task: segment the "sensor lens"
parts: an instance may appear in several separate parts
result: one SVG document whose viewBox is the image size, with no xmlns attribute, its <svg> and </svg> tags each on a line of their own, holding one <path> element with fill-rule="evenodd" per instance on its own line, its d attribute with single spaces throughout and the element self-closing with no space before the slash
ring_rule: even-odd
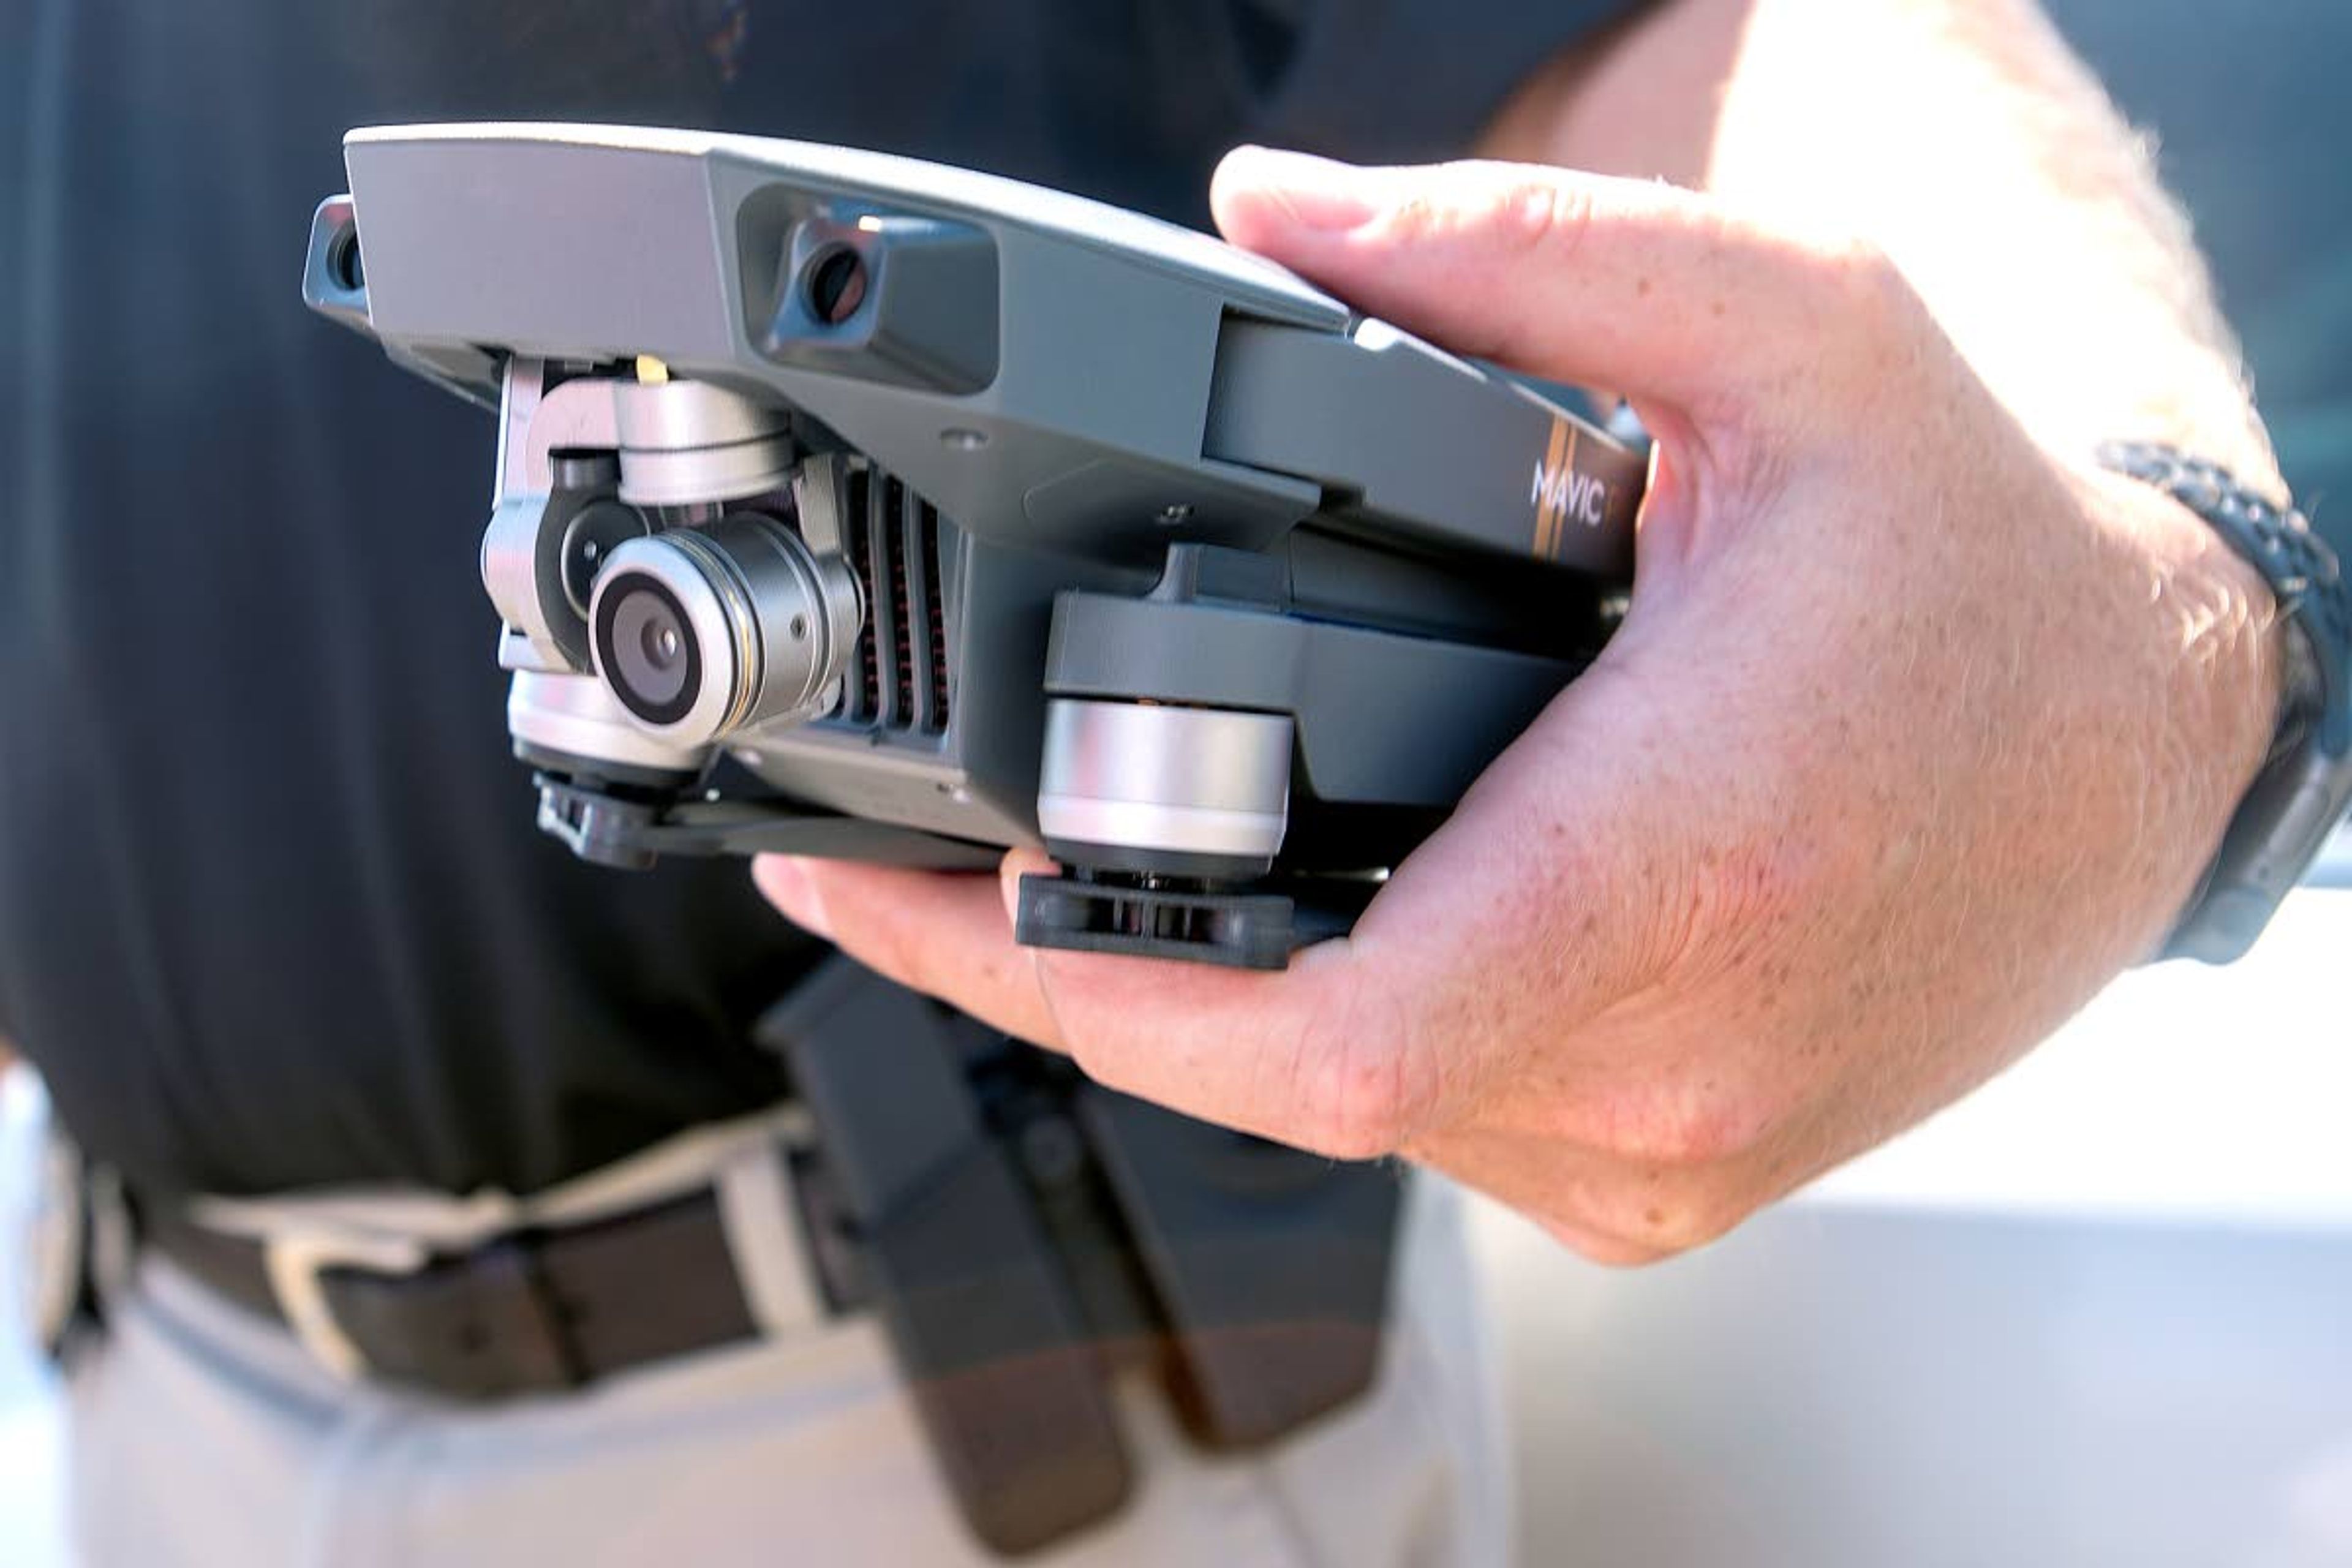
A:
<svg viewBox="0 0 2352 1568">
<path fill-rule="evenodd" d="M 812 719 L 856 636 L 862 605 L 856 579 L 837 554 L 818 558 L 783 520 L 749 510 L 623 542 L 612 552 L 592 595 L 590 623 L 594 668 L 629 716 L 671 743 L 705 744 L 770 721 Z"/>
<path fill-rule="evenodd" d="M 867 289 L 867 276 L 865 259 L 847 245 L 835 245 L 818 253 L 807 265 L 804 275 L 809 309 L 818 321 L 835 326 L 847 322 L 864 302 Z"/>
<path fill-rule="evenodd" d="M 667 586 L 643 572 L 625 572 L 599 593 L 594 634 L 598 666 L 616 696 L 636 717 L 660 726 L 678 722 L 693 707 L 701 689 L 703 659 L 685 610 Z"/>
</svg>

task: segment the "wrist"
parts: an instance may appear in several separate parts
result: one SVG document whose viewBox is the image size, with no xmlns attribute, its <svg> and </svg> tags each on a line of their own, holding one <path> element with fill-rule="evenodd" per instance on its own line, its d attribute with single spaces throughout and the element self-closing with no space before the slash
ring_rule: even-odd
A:
<svg viewBox="0 0 2352 1568">
<path fill-rule="evenodd" d="M 2092 503 L 2106 528 L 2123 537 L 2139 573 L 2132 590 L 2142 596 L 2168 664 L 2161 702 L 2167 743 L 2148 765 L 2163 773 L 2177 811 L 2164 827 L 2190 849 L 2191 877 L 2201 877 L 2239 805 L 2273 748 L 2285 710 L 2289 639 L 2273 595 L 2258 570 L 2233 552 L 2202 518 L 2163 491 L 2121 473 L 2085 468 L 2083 476 L 2096 494 Z M 2198 885 L 2191 881 L 2165 913 L 2169 916 L 2191 901 Z"/>
<path fill-rule="evenodd" d="M 2244 952 L 2316 854 L 2352 799 L 2352 588 L 2332 552 L 2283 499 L 2274 502 L 2221 465 L 2174 447 L 2118 441 L 2099 447 L 2098 463 L 2167 500 L 2203 526 L 2235 564 L 2260 582 L 2270 601 L 2251 647 L 2268 673 L 2260 691 L 2271 700 L 2250 713 L 2269 713 L 2268 739 L 2242 793 L 2237 797 L 2200 888 L 2165 945 L 2164 955 L 2226 962 Z M 2217 562 L 2202 569 L 2218 574 L 2227 564 Z"/>
</svg>

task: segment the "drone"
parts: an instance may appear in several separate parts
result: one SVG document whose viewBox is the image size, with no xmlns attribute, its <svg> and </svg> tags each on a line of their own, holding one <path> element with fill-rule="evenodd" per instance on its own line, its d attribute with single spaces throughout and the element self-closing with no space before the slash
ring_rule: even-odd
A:
<svg viewBox="0 0 2352 1568">
<path fill-rule="evenodd" d="M 1061 869 L 1021 880 L 1015 936 L 1024 943 L 1278 970 L 1298 946 L 1346 931 L 1392 867 L 1442 822 L 1470 783 L 1595 656 L 1624 611 L 1647 455 L 1553 398 L 1356 311 L 1271 263 L 1195 232 L 1072 195 L 984 174 L 849 148 L 678 131 L 495 124 L 362 128 L 345 139 L 349 187 L 315 212 L 302 289 L 310 308 L 377 341 L 394 362 L 496 412 L 499 441 L 481 579 L 499 616 L 514 752 L 535 772 L 540 825 L 592 862 L 641 868 L 664 856 L 782 852 L 947 869 L 992 868 L 1009 846 L 1041 847 Z"/>
</svg>

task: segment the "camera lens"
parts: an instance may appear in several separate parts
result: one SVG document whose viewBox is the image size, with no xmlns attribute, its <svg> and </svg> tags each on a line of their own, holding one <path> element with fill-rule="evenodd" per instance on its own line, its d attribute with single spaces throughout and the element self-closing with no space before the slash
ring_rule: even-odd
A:
<svg viewBox="0 0 2352 1568">
<path fill-rule="evenodd" d="M 671 743 L 701 745 L 761 723 L 813 718 L 838 676 L 857 632 L 863 608 L 856 579 L 837 556 L 817 557 L 786 522 L 762 513 L 730 514 L 707 526 L 679 528 L 625 542 L 612 552 L 593 589 L 589 616 L 593 667 L 630 717 Z"/>
<path fill-rule="evenodd" d="M 664 725 L 678 722 L 692 710 L 702 681 L 702 657 L 684 608 L 668 587 L 644 573 L 624 574 L 598 595 L 603 610 L 596 629 L 598 664 L 617 697 L 635 714 L 651 723 Z"/>
<path fill-rule="evenodd" d="M 648 616 L 642 637 L 643 647 L 647 662 L 666 676 L 675 669 L 679 660 L 680 640 L 676 627 Z"/>
</svg>

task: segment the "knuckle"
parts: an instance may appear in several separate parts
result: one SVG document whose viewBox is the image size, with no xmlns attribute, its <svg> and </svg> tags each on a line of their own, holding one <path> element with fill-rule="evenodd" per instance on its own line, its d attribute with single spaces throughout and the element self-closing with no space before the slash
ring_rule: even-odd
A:
<svg viewBox="0 0 2352 1568">
<path fill-rule="evenodd" d="M 1783 333 L 1785 342 L 1780 368 L 1788 395 L 1801 396 L 1804 389 L 1824 387 L 1852 395 L 1914 358 L 1933 332 L 1933 320 L 1903 268 L 1884 247 L 1851 231 L 1804 225 L 1792 226 L 1745 215 L 1730 225 L 1759 285 L 1757 305 Z"/>
<path fill-rule="evenodd" d="M 1395 1154 L 1411 1137 L 1420 1122 L 1421 1096 L 1413 1083 L 1406 1042 L 1390 1034 L 1364 1027 L 1358 1008 L 1351 1005 L 1311 1015 L 1298 1033 L 1293 1100 L 1296 1121 L 1291 1142 L 1337 1160 L 1368 1160 Z"/>
<path fill-rule="evenodd" d="M 1650 1168 L 1682 1171 L 1703 1169 L 1738 1156 L 1751 1142 L 1736 1118 L 1726 1110 L 1679 1103 L 1664 1107 L 1649 1107 L 1615 1120 L 1604 1148 L 1615 1157 Z"/>
<path fill-rule="evenodd" d="M 1643 1211 L 1642 1228 L 1635 1235 L 1641 1244 L 1655 1249 L 1663 1257 L 1673 1257 L 1693 1251 L 1720 1239 L 1748 1216 L 1748 1206 L 1711 1195 L 1654 1206 Z"/>
<path fill-rule="evenodd" d="M 1601 1108 L 1591 1138 L 1594 1145 L 1617 1161 L 1656 1173 L 1691 1175 L 1724 1166 L 1756 1150 L 1765 1137 L 1771 1119 L 1760 1100 L 1728 1084 L 1719 1066 L 1706 1076 L 1682 1075 L 1643 1092 L 1623 1096 Z"/>
<path fill-rule="evenodd" d="M 1459 223 L 1454 214 L 1427 194 L 1417 192 L 1402 195 L 1389 205 L 1380 221 L 1386 238 L 1406 248 L 1420 246 L 1445 237 Z"/>
<path fill-rule="evenodd" d="M 1157 1065 L 1151 1054 L 1158 1041 L 1129 1042 L 1108 1028 L 1081 1026 L 1065 1031 L 1060 1046 L 1073 1066 L 1087 1079 L 1112 1092 L 1161 1104 L 1186 1114 L 1200 1114 L 1192 1107 L 1172 1099 L 1165 1077 L 1154 1071 Z"/>
<path fill-rule="evenodd" d="M 1506 249 L 1520 253 L 1540 253 L 1556 258 L 1574 251 L 1589 229 L 1592 210 L 1590 195 L 1579 187 L 1549 179 L 1524 177 L 1507 181 L 1491 199 L 1480 226 Z"/>
<path fill-rule="evenodd" d="M 1358 1050 L 1321 1077 L 1322 1092 L 1306 1110 L 1302 1146 L 1334 1160 L 1359 1161 L 1381 1158 L 1396 1152 L 1409 1138 L 1413 1122 L 1394 1064 L 1379 1061 L 1370 1051 Z"/>
<path fill-rule="evenodd" d="M 1811 258 L 1814 270 L 1827 292 L 1829 305 L 1839 319 L 1859 330 L 1858 341 L 1877 346 L 1891 337 L 1908 336 L 1927 319 L 1926 308 L 1908 277 L 1889 252 L 1866 238 L 1844 236 L 1816 241 Z"/>
<path fill-rule="evenodd" d="M 1706 1181 L 1652 1181 L 1634 1185 L 1612 1195 L 1589 1223 L 1608 1250 L 1636 1264 L 1656 1261 L 1690 1252 L 1721 1238 L 1747 1218 L 1755 1206 L 1724 1184 Z"/>
<path fill-rule="evenodd" d="M 1571 183 L 1514 168 L 1498 177 L 1444 183 L 1432 192 L 1408 195 L 1391 205 L 1384 220 L 1391 239 L 1410 243 L 1463 240 L 1514 257 L 1543 253 L 1555 256 L 1574 250 L 1589 226 L 1593 206 L 1590 193 Z"/>
<path fill-rule="evenodd" d="M 1547 1219 L 1538 1222 L 1551 1237 L 1589 1262 L 1613 1268 L 1633 1269 L 1661 1261 L 1673 1255 L 1572 1221 Z"/>
<path fill-rule="evenodd" d="M 1123 1089 L 1117 1055 L 1107 1048 L 1104 1036 L 1097 1030 L 1080 1026 L 1066 1027 L 1061 1043 L 1071 1061 L 1087 1078 L 1107 1088 L 1118 1089 Z"/>
<path fill-rule="evenodd" d="M 1078 1070 L 1093 1081 L 1118 1092 L 1135 1092 L 1137 1086 L 1133 1079 L 1136 1053 L 1124 1048 L 1117 1029 L 1105 1026 L 1105 1017 L 1079 987 L 1048 982 L 1049 1008 L 1056 1026 L 1060 1047 Z"/>
</svg>

